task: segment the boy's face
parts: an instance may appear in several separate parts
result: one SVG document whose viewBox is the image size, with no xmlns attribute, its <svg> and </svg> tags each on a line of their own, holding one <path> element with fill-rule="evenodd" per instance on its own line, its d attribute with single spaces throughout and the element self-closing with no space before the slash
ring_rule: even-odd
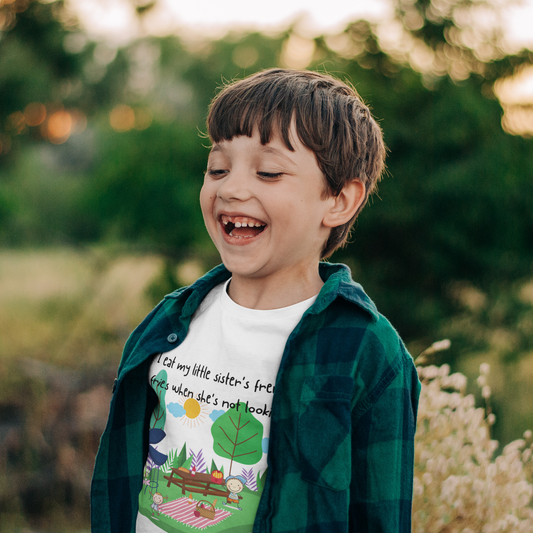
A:
<svg viewBox="0 0 533 533">
<path fill-rule="evenodd" d="M 234 278 L 238 277 L 259 279 L 274 276 L 279 286 L 290 283 L 311 271 L 316 271 L 322 248 L 329 235 L 330 229 L 323 224 L 324 215 L 331 208 L 333 197 L 323 198 L 325 179 L 317 163 L 314 152 L 304 146 L 298 138 L 293 124 L 290 132 L 294 153 L 289 150 L 278 135 L 274 135 L 268 145 L 261 145 L 258 130 L 254 130 L 252 137 L 240 136 L 214 145 L 209 157 L 204 183 L 200 196 L 200 202 L 206 227 L 226 266 Z"/>
<path fill-rule="evenodd" d="M 243 484 L 237 479 L 230 479 L 227 483 L 227 488 L 233 493 L 237 493 L 242 491 L 243 489 Z"/>
</svg>

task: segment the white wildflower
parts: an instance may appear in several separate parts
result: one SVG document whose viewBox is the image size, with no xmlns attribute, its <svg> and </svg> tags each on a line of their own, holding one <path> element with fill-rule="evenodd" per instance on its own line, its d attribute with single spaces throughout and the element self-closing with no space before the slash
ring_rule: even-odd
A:
<svg viewBox="0 0 533 533">
<path fill-rule="evenodd" d="M 432 344 L 431 347 L 434 351 L 441 351 L 449 349 L 451 345 L 451 341 L 448 339 L 442 339 L 444 340 L 437 341 Z"/>
<path fill-rule="evenodd" d="M 482 363 L 479 370 L 482 375 L 488 376 L 490 372 L 490 365 L 487 363 Z"/>
<path fill-rule="evenodd" d="M 519 450 L 525 446 L 525 440 L 523 439 L 518 439 L 514 441 L 505 446 L 503 452 L 504 455 L 509 455 L 514 453 Z"/>
<path fill-rule="evenodd" d="M 452 379 L 452 386 L 457 390 L 463 390 L 466 388 L 467 380 L 466 376 L 462 374 L 458 373 L 455 373 L 450 376 Z"/>
<path fill-rule="evenodd" d="M 422 477 L 423 481 L 426 486 L 431 484 L 433 480 L 433 479 L 432 475 L 428 472 L 425 472 Z"/>
<path fill-rule="evenodd" d="M 418 428 L 415 440 L 415 477 L 413 487 L 413 533 L 423 533 L 444 531 L 468 533 L 478 532 L 529 533 L 533 532 L 533 510 L 530 506 L 533 496 L 533 485 L 526 475 L 526 469 L 532 465 L 533 446 L 526 448 L 526 440 L 531 445 L 532 432 L 525 432 L 524 439 L 516 441 L 505 447 L 503 455 L 493 457 L 498 445 L 497 441 L 491 439 L 487 428 L 496 421 L 494 415 L 476 407 L 474 397 L 464 395 L 466 379 L 462 374 L 449 375 L 449 367 L 417 367 L 423 383 L 418 414 Z M 491 369 L 485 364 L 480 367 L 481 375 L 477 382 L 489 398 L 490 390 L 486 377 Z"/>
<path fill-rule="evenodd" d="M 438 370 L 438 375 L 442 378 L 443 378 L 449 375 L 450 370 L 450 366 L 447 364 L 443 364 Z"/>
<path fill-rule="evenodd" d="M 439 373 L 439 370 L 437 366 L 432 365 L 427 367 L 424 370 L 423 376 L 428 379 L 433 379 L 437 377 Z"/>
</svg>

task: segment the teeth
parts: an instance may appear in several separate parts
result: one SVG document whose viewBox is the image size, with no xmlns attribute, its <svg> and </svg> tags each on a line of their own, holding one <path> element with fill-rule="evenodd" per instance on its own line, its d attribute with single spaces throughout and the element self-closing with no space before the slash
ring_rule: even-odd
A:
<svg viewBox="0 0 533 533">
<path fill-rule="evenodd" d="M 253 237 L 251 236 L 241 236 L 233 235 L 233 234 L 231 231 L 229 234 L 230 237 L 241 239 L 248 239 Z"/>
<path fill-rule="evenodd" d="M 251 218 L 247 217 L 231 217 L 227 215 L 222 215 L 221 220 L 222 224 L 226 226 L 229 223 L 233 223 L 236 228 L 245 227 L 264 227 L 266 224 Z"/>
</svg>

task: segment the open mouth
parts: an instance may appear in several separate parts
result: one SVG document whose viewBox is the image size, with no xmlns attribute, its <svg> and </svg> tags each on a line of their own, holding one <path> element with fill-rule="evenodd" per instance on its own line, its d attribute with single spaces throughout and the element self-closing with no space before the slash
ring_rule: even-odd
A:
<svg viewBox="0 0 533 533">
<path fill-rule="evenodd" d="M 250 217 L 221 215 L 220 221 L 226 234 L 232 237 L 239 238 L 251 238 L 256 236 L 264 230 L 267 224 L 257 219 Z"/>
</svg>

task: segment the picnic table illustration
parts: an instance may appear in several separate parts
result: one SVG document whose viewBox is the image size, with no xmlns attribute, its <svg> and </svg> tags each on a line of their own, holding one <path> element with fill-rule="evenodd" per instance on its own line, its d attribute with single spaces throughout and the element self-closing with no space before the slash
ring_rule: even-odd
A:
<svg viewBox="0 0 533 533">
<path fill-rule="evenodd" d="M 204 496 L 211 495 L 225 498 L 230 495 L 224 484 L 216 483 L 212 478 L 210 474 L 201 473 L 191 474 L 189 471 L 182 468 L 172 468 L 170 475 L 165 475 L 164 478 L 168 481 L 167 486 L 168 488 L 172 483 L 182 488 L 182 494 L 191 493 L 198 493 Z"/>
</svg>

